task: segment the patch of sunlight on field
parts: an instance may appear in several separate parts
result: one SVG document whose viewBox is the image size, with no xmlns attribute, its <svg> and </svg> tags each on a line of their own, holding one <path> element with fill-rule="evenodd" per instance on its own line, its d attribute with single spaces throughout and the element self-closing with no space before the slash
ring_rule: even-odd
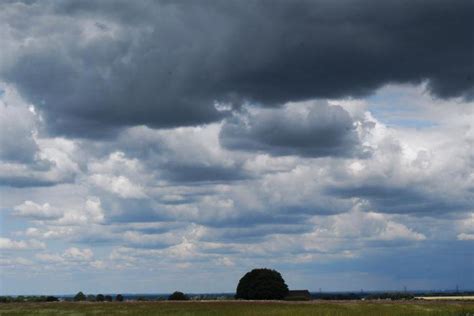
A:
<svg viewBox="0 0 474 316">
<path fill-rule="evenodd" d="M 474 300 L 474 296 L 425 296 L 421 297 L 416 297 L 416 299 L 427 300 Z"/>
<path fill-rule="evenodd" d="M 218 302 L 138 302 L 116 303 L 67 303 L 63 302 L 55 303 L 13 303 L 0 305 L 0 316 L 115 316 L 153 316 L 157 315 L 164 316 L 264 316 L 346 316 L 422 316 L 426 315 L 433 316 L 474 316 L 474 302 L 400 302 L 315 302 L 299 303 L 277 302 Z"/>
</svg>

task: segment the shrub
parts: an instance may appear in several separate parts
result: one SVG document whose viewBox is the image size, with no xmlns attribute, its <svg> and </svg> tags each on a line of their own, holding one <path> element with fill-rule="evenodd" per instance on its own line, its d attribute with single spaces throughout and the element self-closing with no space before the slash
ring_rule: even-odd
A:
<svg viewBox="0 0 474 316">
<path fill-rule="evenodd" d="M 118 294 L 117 296 L 116 294 L 115 301 L 122 302 L 124 301 L 124 297 L 120 294 Z"/>
<path fill-rule="evenodd" d="M 108 302 L 111 302 L 112 300 L 112 296 L 108 295 L 105 295 L 104 300 Z"/>
<path fill-rule="evenodd" d="M 14 301 L 14 299 L 12 297 L 8 296 L 1 296 L 0 299 L 0 303 L 9 303 Z"/>
<path fill-rule="evenodd" d="M 96 301 L 101 302 L 102 302 L 106 299 L 105 298 L 103 294 L 98 294 L 96 297 Z"/>
<path fill-rule="evenodd" d="M 56 302 L 60 300 L 57 298 L 58 297 L 53 296 L 47 296 L 45 300 L 47 301 L 45 302 Z"/>
<path fill-rule="evenodd" d="M 273 300 L 282 299 L 286 297 L 289 291 L 285 282 L 280 273 L 274 270 L 263 268 L 265 269 L 255 269 L 247 273 L 241 278 L 237 287 L 236 298 L 238 299 L 259 300 L 257 299 Z"/>
<path fill-rule="evenodd" d="M 168 298 L 168 300 L 172 300 L 179 301 L 187 300 L 189 299 L 184 293 L 177 291 L 173 292 Z"/>
</svg>

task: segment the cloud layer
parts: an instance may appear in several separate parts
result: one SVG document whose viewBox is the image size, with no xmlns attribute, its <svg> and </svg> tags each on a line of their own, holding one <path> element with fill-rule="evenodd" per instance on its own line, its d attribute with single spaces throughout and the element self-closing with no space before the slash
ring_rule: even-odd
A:
<svg viewBox="0 0 474 316">
<path fill-rule="evenodd" d="M 1 293 L 69 293 L 81 291 L 123 292 L 211 291 L 233 291 L 238 278 L 251 267 L 268 266 L 281 270 L 291 287 L 336 290 L 427 288 L 467 287 L 474 283 L 472 265 L 474 226 L 474 115 L 472 70 L 472 1 L 387 1 L 381 2 L 359 1 L 239 1 L 190 3 L 162 1 L 10 1 L 0 4 L 0 35 L 3 39 L 0 57 L 0 243 Z M 348 289 L 347 278 L 355 281 Z"/>
</svg>

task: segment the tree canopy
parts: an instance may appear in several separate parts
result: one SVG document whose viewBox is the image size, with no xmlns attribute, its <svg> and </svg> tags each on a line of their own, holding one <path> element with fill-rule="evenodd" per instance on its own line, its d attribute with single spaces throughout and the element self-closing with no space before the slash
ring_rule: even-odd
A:
<svg viewBox="0 0 474 316">
<path fill-rule="evenodd" d="M 168 300 L 188 300 L 188 298 L 184 293 L 177 291 L 173 292 L 168 298 Z"/>
<path fill-rule="evenodd" d="M 263 268 L 264 269 L 255 269 L 245 274 L 240 280 L 237 287 L 236 298 L 240 299 L 257 300 L 259 299 L 272 300 L 282 299 L 286 297 L 289 291 L 285 282 L 280 273 L 275 270 Z"/>
</svg>

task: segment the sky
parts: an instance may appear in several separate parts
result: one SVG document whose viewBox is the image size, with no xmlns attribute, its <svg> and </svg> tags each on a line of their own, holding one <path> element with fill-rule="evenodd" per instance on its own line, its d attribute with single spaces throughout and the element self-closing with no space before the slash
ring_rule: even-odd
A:
<svg viewBox="0 0 474 316">
<path fill-rule="evenodd" d="M 338 291 L 424 289 L 429 290 L 474 289 L 474 1 L 398 1 L 341 0 L 155 1 L 58 1 L 3 1 L 0 5 L 0 295 L 94 293 L 233 292 L 244 273 L 260 266 L 279 270 L 291 289 Z"/>
</svg>

